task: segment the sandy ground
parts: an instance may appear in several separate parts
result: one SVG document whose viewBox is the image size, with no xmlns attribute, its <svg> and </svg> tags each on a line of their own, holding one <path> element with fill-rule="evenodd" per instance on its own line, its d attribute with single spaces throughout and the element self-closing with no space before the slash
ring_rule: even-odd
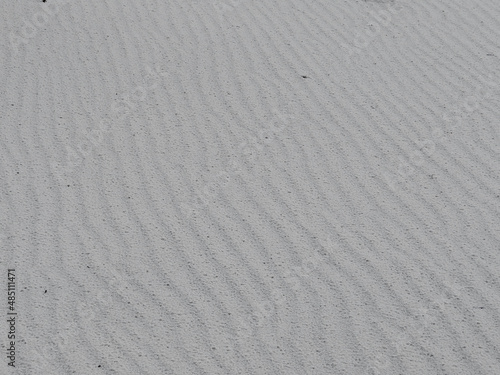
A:
<svg viewBox="0 0 500 375">
<path fill-rule="evenodd" d="M 0 374 L 124 374 L 220 374 L 347 375 L 500 374 L 500 129 L 500 2 L 496 0 L 319 0 L 315 1 L 199 0 L 61 0 L 0 0 L 0 134 L 0 256 L 2 329 Z M 9 359 L 8 270 L 15 269 L 15 359 Z"/>
</svg>

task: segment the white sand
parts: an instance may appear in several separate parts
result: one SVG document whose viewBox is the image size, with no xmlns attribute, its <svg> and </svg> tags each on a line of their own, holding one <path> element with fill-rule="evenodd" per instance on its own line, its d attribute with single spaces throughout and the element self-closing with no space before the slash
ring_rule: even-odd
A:
<svg viewBox="0 0 500 375">
<path fill-rule="evenodd" d="M 499 180 L 500 4 L 497 0 L 437 1 L 328 0 L 310 1 L 205 0 L 73 1 L 2 0 L 0 16 L 0 117 L 1 239 L 2 314 L 0 374 L 176 374 L 282 374 L 287 375 L 500 374 L 500 185 Z M 15 368 L 7 365 L 7 271 L 17 269 Z"/>
</svg>

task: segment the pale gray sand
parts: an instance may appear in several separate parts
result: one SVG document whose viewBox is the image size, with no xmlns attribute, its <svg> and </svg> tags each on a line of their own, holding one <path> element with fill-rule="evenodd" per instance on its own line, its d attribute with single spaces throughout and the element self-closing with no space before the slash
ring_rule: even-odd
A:
<svg viewBox="0 0 500 375">
<path fill-rule="evenodd" d="M 2 0 L 0 53 L 0 180 L 0 232 L 3 316 L 2 353 L 8 350 L 7 269 L 16 269 L 15 369 L 3 354 L 0 374 L 210 374 L 363 375 L 386 374 L 500 374 L 500 302 L 499 65 L 500 7 L 497 1 L 290 1 L 220 0 L 66 1 Z"/>
</svg>

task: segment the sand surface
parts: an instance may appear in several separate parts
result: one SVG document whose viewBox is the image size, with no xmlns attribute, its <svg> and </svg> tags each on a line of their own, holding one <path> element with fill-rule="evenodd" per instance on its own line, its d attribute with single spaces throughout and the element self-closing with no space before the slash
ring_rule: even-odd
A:
<svg viewBox="0 0 500 375">
<path fill-rule="evenodd" d="M 47 0 L 0 0 L 0 257 L 2 329 L 0 375 L 189 374 L 349 375 L 500 374 L 500 47 L 500 2 L 496 0 L 310 0 L 137 0 Z M 15 367 L 9 364 L 7 269 L 15 269 Z"/>
</svg>

